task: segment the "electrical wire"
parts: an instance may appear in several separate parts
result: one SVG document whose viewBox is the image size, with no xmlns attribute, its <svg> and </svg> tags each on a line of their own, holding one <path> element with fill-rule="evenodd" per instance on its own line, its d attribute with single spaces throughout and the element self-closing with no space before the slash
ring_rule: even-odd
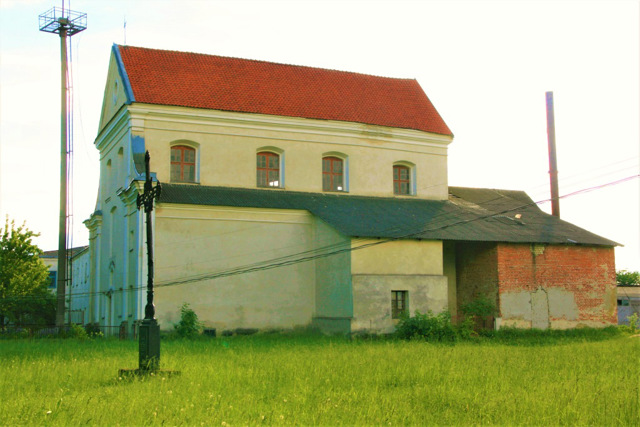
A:
<svg viewBox="0 0 640 427">
<path fill-rule="evenodd" d="M 414 238 L 426 232 L 432 232 L 488 218 L 506 214 L 551 201 L 550 198 L 524 204 L 497 212 L 490 212 L 470 218 L 460 219 L 456 222 L 417 230 L 399 237 L 381 239 L 373 242 L 368 238 L 369 242 L 355 247 L 350 244 L 342 246 L 319 248 L 327 252 L 320 252 L 316 249 L 297 253 L 286 256 L 274 258 L 257 263 L 249 264 L 232 268 L 184 278 L 156 283 L 155 288 L 181 285 L 267 270 L 291 265 L 371 247 L 399 240 Z M 636 174 L 610 182 L 587 188 L 582 189 L 560 196 L 559 199 L 564 199 L 616 185 L 639 178 L 640 174 Z M 3 301 L 19 301 L 40 300 L 41 296 L 13 296 L 2 298 Z M 87 298 L 93 296 L 105 294 L 109 291 L 84 292 L 74 293 L 75 298 Z M 142 286 L 123 288 L 111 291 L 112 293 L 121 293 L 138 291 L 147 287 Z M 461 217 L 453 216 L 457 219 Z"/>
</svg>

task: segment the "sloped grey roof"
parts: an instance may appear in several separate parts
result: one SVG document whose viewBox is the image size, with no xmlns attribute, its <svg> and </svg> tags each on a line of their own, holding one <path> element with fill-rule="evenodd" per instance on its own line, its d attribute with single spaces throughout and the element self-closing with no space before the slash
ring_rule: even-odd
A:
<svg viewBox="0 0 640 427">
<path fill-rule="evenodd" d="M 67 251 L 71 254 L 71 257 L 74 257 L 79 254 L 85 250 L 89 248 L 89 245 L 84 245 L 86 246 L 82 246 L 68 249 Z M 58 250 L 51 250 L 49 251 L 44 251 L 40 256 L 40 258 L 57 258 L 58 254 Z"/>
<path fill-rule="evenodd" d="M 576 244 L 606 246 L 617 246 L 617 243 L 601 237 L 545 213 L 523 192 L 515 191 L 450 187 L 450 200 L 442 201 L 406 198 L 364 197 L 345 194 L 295 192 L 273 189 L 250 189 L 174 184 L 162 184 L 160 203 L 261 208 L 307 210 L 346 236 L 380 238 L 537 243 Z"/>
</svg>

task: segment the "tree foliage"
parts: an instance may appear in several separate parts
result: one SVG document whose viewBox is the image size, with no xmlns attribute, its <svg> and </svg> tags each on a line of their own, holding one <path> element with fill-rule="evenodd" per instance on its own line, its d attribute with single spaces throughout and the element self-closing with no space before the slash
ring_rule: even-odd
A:
<svg viewBox="0 0 640 427">
<path fill-rule="evenodd" d="M 633 272 L 625 270 L 620 270 L 616 273 L 617 283 L 618 286 L 640 286 L 640 272 Z"/>
<path fill-rule="evenodd" d="M 33 238 L 39 236 L 24 225 L 16 227 L 14 221 L 9 222 L 7 217 L 4 229 L 0 229 L 0 328 L 4 328 L 6 321 L 16 325 L 50 323 L 55 317 L 55 298 L 47 288 L 48 276 L 48 268 L 39 257 L 42 252 L 32 241 Z"/>
</svg>

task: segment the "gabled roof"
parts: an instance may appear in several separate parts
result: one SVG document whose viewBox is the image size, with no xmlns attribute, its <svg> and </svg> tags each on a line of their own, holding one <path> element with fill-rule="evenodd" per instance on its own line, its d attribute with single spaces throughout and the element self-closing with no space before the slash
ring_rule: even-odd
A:
<svg viewBox="0 0 640 427">
<path fill-rule="evenodd" d="M 73 257 L 74 257 L 81 253 L 89 248 L 88 244 L 87 246 L 82 246 L 68 249 L 68 254 L 70 253 L 72 258 Z M 54 259 L 58 257 L 58 250 L 52 250 L 48 251 L 44 251 L 40 256 L 40 258 L 54 258 Z"/>
<path fill-rule="evenodd" d="M 305 118 L 343 121 L 417 130 L 450 136 L 452 133 L 415 79 L 388 78 L 349 72 L 193 53 L 114 45 L 114 51 L 129 99 L 128 103 L 134 102 Z"/>
<path fill-rule="evenodd" d="M 535 204 L 524 192 L 512 191 L 450 187 L 451 201 L 442 201 L 408 198 L 391 198 L 253 189 L 173 184 L 163 184 L 159 203 L 167 203 L 258 208 L 307 210 L 346 236 L 375 238 L 532 243 L 577 244 L 615 247 L 617 243 L 601 237 L 543 212 Z"/>
</svg>

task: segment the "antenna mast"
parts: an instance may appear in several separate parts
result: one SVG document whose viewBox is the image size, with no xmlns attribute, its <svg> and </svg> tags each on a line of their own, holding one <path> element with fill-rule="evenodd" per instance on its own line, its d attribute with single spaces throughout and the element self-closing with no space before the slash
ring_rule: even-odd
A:
<svg viewBox="0 0 640 427">
<path fill-rule="evenodd" d="M 64 326 L 65 302 L 65 288 L 67 280 L 67 199 L 68 175 L 67 161 L 69 152 L 67 143 L 69 130 L 67 120 L 68 116 L 67 97 L 68 90 L 67 55 L 67 38 L 86 29 L 87 14 L 55 7 L 39 16 L 39 27 L 40 31 L 59 34 L 61 51 L 61 145 L 60 156 L 61 160 L 60 167 L 60 208 L 58 249 L 57 294 L 56 326 L 60 327 Z"/>
</svg>

